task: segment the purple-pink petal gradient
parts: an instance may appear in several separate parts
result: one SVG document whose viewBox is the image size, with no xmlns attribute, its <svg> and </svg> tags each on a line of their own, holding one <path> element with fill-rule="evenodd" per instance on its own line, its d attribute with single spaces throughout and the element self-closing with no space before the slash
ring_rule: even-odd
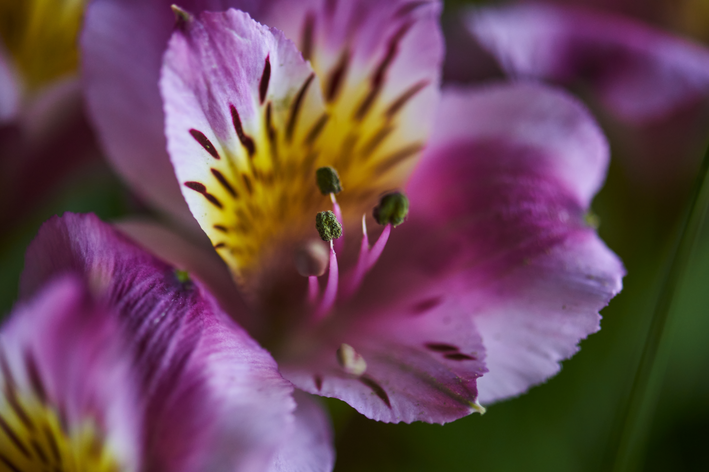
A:
<svg viewBox="0 0 709 472">
<path fill-rule="evenodd" d="M 691 42 L 653 29 L 633 20 L 585 9 L 538 4 L 494 8 L 477 9 L 470 12 L 468 22 L 469 29 L 487 49 L 495 56 L 506 71 L 514 76 L 544 79 L 567 85 L 580 85 L 590 87 L 607 107 L 622 120 L 640 123 L 663 117 L 678 109 L 704 99 L 709 95 L 709 50 Z"/>
<path fill-rule="evenodd" d="M 476 90 L 446 90 L 439 110 L 433 137 L 406 189 L 412 206 L 408 221 L 394 230 L 384 254 L 357 297 L 342 305 L 319 333 L 320 345 L 311 339 L 295 340 L 289 356 L 277 357 L 285 376 L 306 391 L 343 399 L 369 417 L 384 421 L 410 421 L 447 422 L 471 412 L 477 399 L 484 404 L 519 394 L 558 372 L 559 362 L 576 352 L 579 341 L 599 329 L 599 311 L 621 289 L 622 264 L 584 221 L 591 199 L 603 181 L 609 157 L 605 138 L 585 107 L 565 93 L 539 85 L 494 85 Z M 343 343 L 351 345 L 367 362 L 367 371 L 360 377 L 344 374 L 332 352 Z"/>
<path fill-rule="evenodd" d="M 0 381 L 3 387 L 0 397 L 1 406 L 13 396 L 26 407 L 33 402 L 42 401 L 58 415 L 62 415 L 69 434 L 75 434 L 87 420 L 94 423 L 121 470 L 137 470 L 143 450 L 140 398 L 136 373 L 132 368 L 132 359 L 126 354 L 127 342 L 119 335 L 119 321 L 101 304 L 94 300 L 84 281 L 74 275 L 63 275 L 49 282 L 31 299 L 17 306 L 0 330 Z"/>
<path fill-rule="evenodd" d="M 213 470 L 263 470 L 292 429 L 292 386 L 279 375 L 274 360 L 223 313 L 199 280 L 181 280 L 173 268 L 141 249 L 127 238 L 92 215 L 67 214 L 46 223 L 29 249 L 21 282 L 21 294 L 25 299 L 35 293 L 47 280 L 66 272 L 80 273 L 92 290 L 118 314 L 118 320 L 135 356 L 134 367 L 144 405 L 143 429 L 145 452 L 141 460 L 148 470 L 190 471 Z"/>
<path fill-rule="evenodd" d="M 397 268 L 413 290 L 424 275 L 424 286 L 437 287 L 444 297 L 456 298 L 474 322 L 485 349 L 487 373 L 478 381 L 479 400 L 484 403 L 516 395 L 559 371 L 559 362 L 576 352 L 579 341 L 599 329 L 599 311 L 620 289 L 624 270 L 618 258 L 605 246 L 585 220 L 591 199 L 602 183 L 609 160 L 606 139 L 584 106 L 564 93 L 542 85 L 495 85 L 473 91 L 446 89 L 440 108 L 438 123 L 424 159 L 407 187 L 412 207 L 410 220 L 398 235 L 401 247 L 408 246 L 409 254 L 416 254 L 415 259 L 382 260 L 382 264 Z"/>
</svg>

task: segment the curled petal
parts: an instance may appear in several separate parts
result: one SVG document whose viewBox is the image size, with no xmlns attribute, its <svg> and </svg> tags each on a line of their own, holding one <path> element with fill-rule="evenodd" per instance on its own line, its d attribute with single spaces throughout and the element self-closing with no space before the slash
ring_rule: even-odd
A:
<svg viewBox="0 0 709 472">
<path fill-rule="evenodd" d="M 598 94 L 604 104 L 622 119 L 639 123 L 654 120 L 705 98 L 709 92 L 709 51 L 697 45 L 655 30 L 631 20 L 581 9 L 544 5 L 524 5 L 471 11 L 468 20 L 469 29 L 498 60 L 506 71 L 516 76 L 539 78 L 569 85 L 584 83 Z"/>
<path fill-rule="evenodd" d="M 292 387 L 279 375 L 274 360 L 242 330 L 227 318 L 199 281 L 182 277 L 175 269 L 146 252 L 94 216 L 67 215 L 47 222 L 29 249 L 21 284 L 22 295 L 26 297 L 53 276 L 69 271 L 81 274 L 94 292 L 118 314 L 117 320 L 129 343 L 127 348 L 135 355 L 134 366 L 144 410 L 145 452 L 143 460 L 147 470 L 193 471 L 202 470 L 263 470 L 288 430 L 293 404 L 291 396 Z"/>
</svg>

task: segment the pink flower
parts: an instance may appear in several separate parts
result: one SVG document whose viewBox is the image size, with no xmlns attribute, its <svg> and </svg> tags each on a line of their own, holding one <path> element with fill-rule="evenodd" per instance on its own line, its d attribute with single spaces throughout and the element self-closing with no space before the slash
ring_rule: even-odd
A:
<svg viewBox="0 0 709 472">
<path fill-rule="evenodd" d="M 0 198 L 3 202 L 0 212 L 0 227 L 10 228 L 46 198 L 64 178 L 81 165 L 98 158 L 99 152 L 84 113 L 78 74 L 78 49 L 76 44 L 84 8 L 85 0 L 56 0 L 52 1 L 26 0 L 19 2 L 3 2 L 0 6 Z"/>
<path fill-rule="evenodd" d="M 392 422 L 448 422 L 477 410 L 485 403 L 517 395 L 559 371 L 559 361 L 573 355 L 580 340 L 600 327 L 598 311 L 621 289 L 622 265 L 599 239 L 585 218 L 592 198 L 603 182 L 608 159 L 607 142 L 588 112 L 565 93 L 539 85 L 496 84 L 475 90 L 438 88 L 443 46 L 438 24 L 439 1 L 261 2 L 247 12 L 200 13 L 190 1 L 177 11 L 178 22 L 168 44 L 168 2 L 98 1 L 90 8 L 83 43 L 90 110 L 116 168 L 146 199 L 190 225 L 181 196 L 232 274 L 248 310 L 233 310 L 240 323 L 272 352 L 284 376 L 305 392 L 340 398 L 370 418 Z M 334 211 L 318 224 L 331 224 L 334 215 L 344 227 L 344 237 L 323 245 L 315 228 L 317 213 Z M 340 177 L 342 190 L 317 188 L 316 169 L 331 166 Z M 405 199 L 399 196 L 380 198 L 396 190 L 406 192 L 411 210 L 404 225 L 382 215 L 404 216 Z M 371 215 L 376 206 L 383 229 Z M 246 8 L 249 2 L 225 2 Z"/>
<path fill-rule="evenodd" d="M 224 314 L 199 280 L 193 280 L 141 249 L 96 217 L 67 214 L 46 223 L 29 249 L 21 284 L 23 303 L 0 330 L 0 465 L 5 470 L 180 471 L 282 471 L 308 468 L 330 470 L 333 460 L 329 442 L 329 426 L 318 407 L 303 397 L 295 413 L 291 385 L 281 377 L 271 356 Z"/>
<path fill-rule="evenodd" d="M 615 151 L 630 168 L 629 176 L 647 184 L 649 194 L 656 195 L 661 187 L 670 184 L 680 185 L 693 175 L 698 163 L 699 150 L 705 145 L 709 91 L 709 50 L 705 47 L 629 18 L 584 8 L 542 4 L 528 4 L 500 7 L 471 9 L 466 16 L 466 24 L 479 43 L 496 58 L 506 73 L 517 79 L 542 80 L 565 86 L 581 94 L 606 116 L 606 125 L 617 134 Z M 450 59 L 462 62 L 463 56 Z"/>
</svg>

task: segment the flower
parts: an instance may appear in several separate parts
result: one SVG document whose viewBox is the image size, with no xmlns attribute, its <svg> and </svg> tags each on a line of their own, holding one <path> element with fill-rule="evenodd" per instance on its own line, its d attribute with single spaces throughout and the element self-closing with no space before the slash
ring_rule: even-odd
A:
<svg viewBox="0 0 709 472">
<path fill-rule="evenodd" d="M 330 470 L 333 458 L 329 443 L 329 427 L 318 407 L 306 399 L 299 399 L 299 410 L 293 415 L 292 386 L 279 375 L 274 360 L 223 313 L 201 283 L 152 256 L 94 216 L 69 214 L 46 222 L 29 249 L 21 284 L 21 294 L 25 301 L 0 330 L 0 463 L 9 470 L 34 470 L 41 467 L 65 470 L 119 471 L 290 470 L 315 463 L 313 470 Z M 289 454 L 304 445 L 311 449 Z"/>
<path fill-rule="evenodd" d="M 465 16 L 468 28 L 482 46 L 496 58 L 506 73 L 516 78 L 549 81 L 582 93 L 595 107 L 600 109 L 610 129 L 616 129 L 618 152 L 631 166 L 630 176 L 647 183 L 647 193 L 657 196 L 659 187 L 683 182 L 694 174 L 700 153 L 705 143 L 709 90 L 709 49 L 631 19 L 590 9 L 544 4 L 528 4 L 472 9 Z M 451 59 L 461 61 L 462 57 Z"/>
<path fill-rule="evenodd" d="M 177 24 L 165 50 L 165 2 L 154 1 L 140 6 L 98 0 L 89 11 L 84 44 L 89 107 L 113 162 L 128 181 L 165 210 L 179 216 L 182 203 L 173 200 L 178 189 L 213 246 L 228 265 L 249 310 L 236 313 L 240 323 L 272 352 L 283 375 L 304 391 L 342 399 L 370 418 L 392 422 L 446 422 L 482 409 L 481 404 L 517 395 L 559 371 L 559 361 L 575 353 L 579 340 L 598 329 L 600 309 L 620 290 L 623 267 L 586 222 L 590 201 L 603 182 L 608 159 L 607 142 L 586 109 L 564 93 L 539 85 L 496 84 L 476 90 L 448 89 L 439 101 L 439 71 L 443 50 L 436 1 L 262 2 L 247 13 L 233 9 L 216 13 L 176 7 Z M 160 84 L 165 113 L 152 105 L 139 131 L 133 120 L 138 102 L 156 104 L 157 57 L 164 51 Z M 170 182 L 168 156 L 155 150 L 166 143 L 179 187 Z M 329 167 L 335 170 L 318 187 L 317 170 Z M 136 25 L 145 26 L 135 35 L 123 34 Z M 343 225 L 341 239 L 330 215 Z M 165 119 L 165 138 L 155 125 Z M 318 241 L 317 214 L 324 240 Z M 130 70 L 130 86 L 123 81 Z"/>
<path fill-rule="evenodd" d="M 7 228 L 22 218 L 68 175 L 79 166 L 98 156 L 98 150 L 84 113 L 78 78 L 78 49 L 76 44 L 86 0 L 0 0 L 0 198 L 5 203 L 0 210 L 0 225 Z"/>
</svg>

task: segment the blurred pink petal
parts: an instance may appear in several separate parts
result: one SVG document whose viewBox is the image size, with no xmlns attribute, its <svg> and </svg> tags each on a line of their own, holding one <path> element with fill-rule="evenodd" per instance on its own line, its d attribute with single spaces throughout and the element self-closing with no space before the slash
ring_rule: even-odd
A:
<svg viewBox="0 0 709 472">
<path fill-rule="evenodd" d="M 705 99 L 709 93 L 709 51 L 699 45 L 659 31 L 632 20 L 589 10 L 539 4 L 472 10 L 468 16 L 468 25 L 471 31 L 498 60 L 506 71 L 514 76 L 544 79 L 567 85 L 582 83 L 597 93 L 604 105 L 624 120 L 638 123 L 651 121 L 697 101 Z"/>
<path fill-rule="evenodd" d="M 22 296 L 27 298 L 48 281 L 66 272 L 80 274 L 94 294 L 113 311 L 127 344 L 126 348 L 142 402 L 137 413 L 143 429 L 141 464 L 148 470 L 250 470 L 259 471 L 272 461 L 273 455 L 290 433 L 294 403 L 291 396 L 292 388 L 278 373 L 274 359 L 223 313 L 199 280 L 189 279 L 172 267 L 146 252 L 94 216 L 68 214 L 47 222 L 29 249 L 21 285 Z"/>
</svg>

